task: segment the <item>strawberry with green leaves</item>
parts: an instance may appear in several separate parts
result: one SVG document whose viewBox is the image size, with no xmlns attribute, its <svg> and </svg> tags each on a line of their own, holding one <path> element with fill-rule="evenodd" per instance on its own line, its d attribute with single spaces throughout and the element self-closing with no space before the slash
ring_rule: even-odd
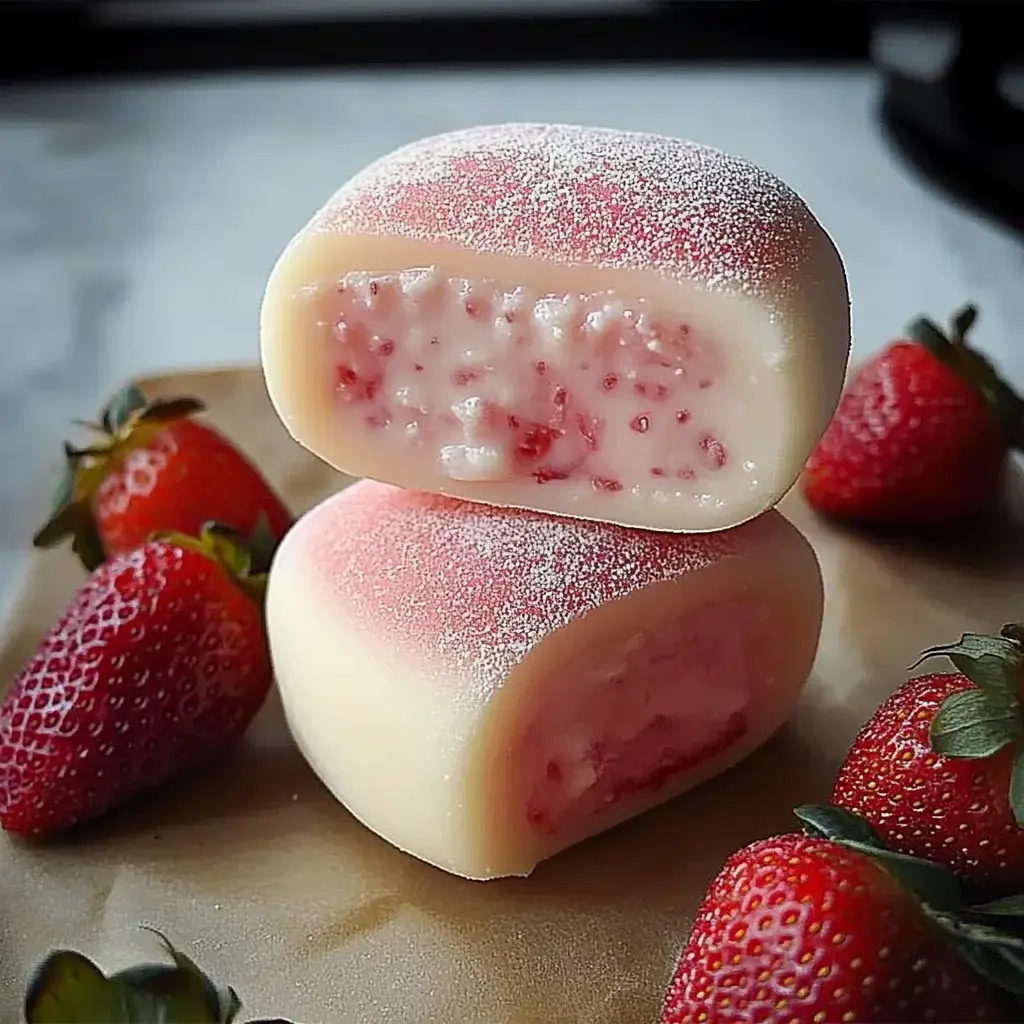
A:
<svg viewBox="0 0 1024 1024">
<path fill-rule="evenodd" d="M 965 633 L 958 643 L 929 649 L 921 659 L 944 655 L 953 663 L 956 673 L 924 675 L 909 679 L 880 706 L 857 735 L 836 777 L 831 801 L 867 819 L 892 848 L 945 864 L 981 889 L 1024 890 L 1024 724 L 1020 701 L 1024 670 L 1021 627 L 1007 626 L 999 637 Z"/>
<path fill-rule="evenodd" d="M 967 344 L 967 335 L 978 316 L 975 306 L 967 306 L 954 315 L 948 336 L 924 317 L 911 324 L 906 338 L 892 342 L 852 374 L 834 415 L 807 462 L 800 485 L 808 503 L 823 515 L 861 525 L 905 530 L 943 528 L 989 511 L 997 505 L 1009 450 L 1024 448 L 1024 400 L 999 376 L 989 359 Z"/>
<path fill-rule="evenodd" d="M 1017 1001 L 1024 992 L 1024 942 L 1000 924 L 999 908 L 966 908 L 957 879 L 944 868 L 891 852 L 864 821 L 836 808 L 803 807 L 796 812 L 805 824 L 805 831 L 761 840 L 733 854 L 706 892 L 664 998 L 661 1024 L 838 1024 L 842 1022 L 889 1024 L 1004 1022 L 1018 1019 Z"/>
<path fill-rule="evenodd" d="M 52 547 L 70 538 L 74 550 L 90 572 L 106 558 L 135 549 L 157 532 L 172 531 L 194 536 L 206 521 L 215 521 L 249 536 L 262 515 L 274 538 L 280 539 L 294 518 L 257 467 L 230 441 L 210 425 L 193 418 L 205 408 L 200 401 L 188 397 L 150 401 L 138 388 L 130 387 L 119 393 L 103 412 L 98 424 L 81 424 L 96 433 L 95 442 L 81 449 L 65 444 L 65 471 L 52 517 L 34 536 L 35 547 Z"/>
<path fill-rule="evenodd" d="M 95 817 L 213 758 L 239 740 L 263 703 L 271 684 L 271 665 L 264 625 L 262 600 L 273 540 L 259 528 L 248 543 L 229 530 L 210 524 L 196 537 L 165 535 L 102 564 L 82 585 L 0 703 L 0 827 L 30 837 L 58 831 Z"/>
</svg>

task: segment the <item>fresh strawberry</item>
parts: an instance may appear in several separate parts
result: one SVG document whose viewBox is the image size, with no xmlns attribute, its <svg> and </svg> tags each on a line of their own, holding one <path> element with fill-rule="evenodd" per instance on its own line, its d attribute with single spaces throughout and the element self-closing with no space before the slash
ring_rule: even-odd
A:
<svg viewBox="0 0 1024 1024">
<path fill-rule="evenodd" d="M 134 386 L 117 395 L 103 413 L 99 424 L 81 424 L 99 435 L 95 443 L 83 449 L 65 445 L 66 467 L 54 514 L 33 538 L 36 547 L 51 547 L 71 536 L 73 549 L 90 572 L 106 558 L 137 548 L 157 532 L 171 531 L 195 536 L 205 522 L 214 521 L 249 535 L 262 514 L 273 536 L 279 540 L 294 518 L 254 464 L 212 426 L 190 418 L 205 407 L 193 397 L 150 401 Z"/>
<path fill-rule="evenodd" d="M 263 703 L 272 679 L 261 600 L 270 548 L 257 537 L 247 546 L 211 523 L 196 539 L 173 534 L 104 562 L 81 587 L 11 687 L 0 709 L 0 826 L 13 833 L 38 835 L 62 829 L 93 817 L 215 756 L 240 738 Z"/>
<path fill-rule="evenodd" d="M 971 965 L 977 957 L 979 965 L 998 974 L 1016 953 L 1016 940 L 1006 933 L 968 922 L 949 909 L 931 910 L 908 882 L 917 871 L 923 890 L 946 902 L 957 902 L 955 879 L 925 863 L 896 862 L 897 874 L 875 837 L 845 845 L 815 830 L 760 840 L 732 855 L 705 895 L 663 1001 L 661 1024 L 814 1024 L 846 1022 L 918 1023 L 924 1022 L 1008 1021 L 1011 996 Z M 804 809 L 823 811 L 827 819 L 834 809 Z"/>
<path fill-rule="evenodd" d="M 1024 401 L 999 377 L 989 360 L 966 344 L 966 335 L 978 315 L 975 307 L 969 305 L 955 315 L 948 338 L 934 323 L 922 318 L 910 326 L 907 339 L 895 341 L 859 368 L 850 379 L 831 421 L 806 464 L 800 485 L 809 504 L 824 515 L 869 526 L 909 529 L 941 528 L 992 509 L 998 502 L 1008 451 L 1024 446 Z"/>
<path fill-rule="evenodd" d="M 1024 890 L 1024 723 L 1020 703 L 1024 658 L 1018 627 L 1006 627 L 1000 638 L 966 633 L 957 644 L 929 649 L 921 659 L 945 654 L 958 671 L 952 674 L 919 676 L 904 683 L 876 711 L 856 737 L 837 775 L 831 801 L 867 819 L 892 848 L 944 864 L 982 888 Z"/>
</svg>

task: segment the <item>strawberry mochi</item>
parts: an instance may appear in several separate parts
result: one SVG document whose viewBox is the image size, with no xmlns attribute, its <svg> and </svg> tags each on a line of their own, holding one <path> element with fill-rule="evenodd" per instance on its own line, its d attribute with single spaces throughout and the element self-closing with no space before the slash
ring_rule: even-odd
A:
<svg viewBox="0 0 1024 1024">
<path fill-rule="evenodd" d="M 541 860 L 698 785 L 738 762 L 766 740 L 791 713 L 816 654 L 822 615 L 822 583 L 817 559 L 805 538 L 773 509 L 743 525 L 713 534 L 679 534 L 499 507 L 362 480 L 310 510 L 283 539 L 271 571 L 266 610 L 271 651 L 287 722 L 300 750 L 328 789 L 364 824 L 397 847 L 446 871 L 477 880 L 530 873 Z"/>
<path fill-rule="evenodd" d="M 799 196 L 775 176 L 739 158 L 694 143 L 651 135 L 575 126 L 514 124 L 464 130 L 415 142 L 375 162 L 344 185 L 291 241 L 271 272 L 261 313 L 262 357 L 270 397 L 290 434 L 322 459 L 349 474 L 473 500 L 668 531 L 700 532 L 737 525 L 772 506 L 793 483 L 836 407 L 851 347 L 849 301 L 844 267 L 833 243 Z"/>
</svg>

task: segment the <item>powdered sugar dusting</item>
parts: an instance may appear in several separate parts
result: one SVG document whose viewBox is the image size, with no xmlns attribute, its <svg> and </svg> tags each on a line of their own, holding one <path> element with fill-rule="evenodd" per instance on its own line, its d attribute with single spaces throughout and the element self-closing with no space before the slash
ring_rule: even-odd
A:
<svg viewBox="0 0 1024 1024">
<path fill-rule="evenodd" d="M 767 302 L 787 296 L 820 243 L 823 231 L 799 196 L 775 175 L 745 160 L 699 144 L 658 135 L 566 125 L 510 124 L 470 128 L 418 141 L 377 160 L 342 187 L 313 219 L 307 231 L 397 237 L 452 244 L 511 257 L 535 258 L 565 264 L 652 271 L 711 289 L 742 292 Z"/>
<path fill-rule="evenodd" d="M 684 535 L 637 530 L 600 522 L 554 517 L 526 510 L 500 508 L 406 490 L 371 481 L 360 481 L 317 507 L 294 527 L 311 563 L 350 615 L 386 643 L 422 663 L 430 674 L 472 683 L 465 695 L 478 702 L 494 691 L 533 647 L 552 633 L 604 603 L 745 553 L 776 531 L 778 514 L 772 512 L 726 532 Z"/>
</svg>

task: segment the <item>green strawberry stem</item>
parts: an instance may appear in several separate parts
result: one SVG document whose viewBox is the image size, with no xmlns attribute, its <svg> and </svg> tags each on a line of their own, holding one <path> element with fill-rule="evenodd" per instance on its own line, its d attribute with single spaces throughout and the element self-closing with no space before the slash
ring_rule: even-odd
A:
<svg viewBox="0 0 1024 1024">
<path fill-rule="evenodd" d="M 919 901 L 923 913 L 945 932 L 959 953 L 973 969 L 1003 991 L 1024 999 L 1024 936 L 1017 935 L 1013 926 L 1019 917 L 1024 923 L 1024 894 L 993 903 L 970 906 L 965 899 L 965 891 L 960 880 L 945 866 L 889 849 L 867 821 L 846 809 L 829 805 L 803 805 L 793 809 L 806 834 L 826 839 L 873 860 Z"/>
<path fill-rule="evenodd" d="M 161 532 L 154 535 L 153 539 L 202 554 L 221 565 L 235 584 L 262 607 L 265 597 L 267 580 L 277 541 L 270 529 L 266 514 L 261 512 L 252 534 L 248 538 L 235 529 L 215 522 L 206 522 L 197 536 L 173 532 Z"/>
<path fill-rule="evenodd" d="M 243 1005 L 233 988 L 217 986 L 187 955 L 176 949 L 159 931 L 145 928 L 157 937 L 171 963 L 148 963 L 122 970 L 108 976 L 90 959 L 73 950 L 59 950 L 52 953 L 38 966 L 29 983 L 24 1002 L 25 1024 L 127 1024 L 160 1024 L 173 1021 L 189 1021 L 195 1024 L 234 1024 Z M 283 1018 L 251 1024 L 290 1024 Z"/>
<path fill-rule="evenodd" d="M 72 549 L 87 571 L 91 572 L 105 560 L 106 554 L 97 530 L 92 507 L 94 494 L 110 468 L 116 465 L 132 449 L 149 442 L 155 433 L 170 422 L 202 412 L 206 408 L 200 400 L 189 397 L 149 400 L 139 388 L 131 385 L 118 393 L 102 411 L 100 423 L 77 423 L 99 435 L 100 439 L 87 447 L 77 448 L 64 442 L 64 471 L 54 500 L 52 515 L 33 537 L 33 547 L 50 549 L 70 538 Z"/>
<path fill-rule="evenodd" d="M 978 307 L 969 303 L 956 311 L 951 318 L 948 335 L 928 318 L 922 317 L 912 322 L 907 329 L 908 337 L 922 345 L 979 391 L 988 405 L 999 426 L 1008 447 L 1024 451 L 1024 400 L 999 374 L 992 363 L 981 353 L 967 344 L 967 336 L 979 317 Z"/>
<path fill-rule="evenodd" d="M 981 759 L 990 757 L 1008 746 L 1015 748 L 1009 787 L 1008 800 L 1017 824 L 1024 828 L 1024 720 L 1020 698 L 1021 685 L 1024 678 L 1024 649 L 1020 639 L 1024 634 L 1024 626 L 1010 624 L 1003 627 L 999 636 L 964 634 L 957 643 L 934 647 L 924 651 L 911 670 L 929 657 L 946 656 L 956 669 L 974 684 L 973 688 L 954 693 L 945 701 L 933 720 L 929 730 L 932 749 L 943 757 Z"/>
</svg>

